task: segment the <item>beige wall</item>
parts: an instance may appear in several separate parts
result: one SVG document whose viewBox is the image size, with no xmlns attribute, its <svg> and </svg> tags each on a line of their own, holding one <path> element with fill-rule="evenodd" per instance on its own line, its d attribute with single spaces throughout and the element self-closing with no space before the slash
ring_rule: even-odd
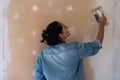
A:
<svg viewBox="0 0 120 80">
<path fill-rule="evenodd" d="M 9 44 L 11 55 L 11 59 L 7 66 L 8 68 L 8 80 L 33 80 L 33 73 L 34 69 L 35 59 L 39 51 L 45 47 L 45 45 L 40 43 L 41 37 L 41 33 L 44 28 L 52 21 L 57 20 L 62 22 L 66 25 L 70 27 L 72 35 L 67 41 L 70 42 L 74 41 L 85 42 L 90 41 L 94 39 L 98 30 L 98 28 L 94 22 L 95 22 L 94 18 L 91 13 L 91 10 L 93 6 L 93 0 L 69 0 L 70 1 L 66 0 L 11 0 L 8 11 L 8 18 L 9 42 L 11 44 Z M 85 69 L 87 77 L 87 80 L 93 80 L 93 73 L 89 66 L 88 62 L 89 61 L 85 60 Z"/>
</svg>

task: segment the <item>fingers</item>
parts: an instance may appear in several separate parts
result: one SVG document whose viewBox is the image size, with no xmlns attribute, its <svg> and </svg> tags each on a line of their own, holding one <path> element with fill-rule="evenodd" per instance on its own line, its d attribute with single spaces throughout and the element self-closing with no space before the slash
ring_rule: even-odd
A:
<svg viewBox="0 0 120 80">
<path fill-rule="evenodd" d="M 100 24 L 101 24 L 105 25 L 107 20 L 106 16 L 105 16 L 103 13 L 101 17 L 99 16 L 98 16 Z"/>
</svg>

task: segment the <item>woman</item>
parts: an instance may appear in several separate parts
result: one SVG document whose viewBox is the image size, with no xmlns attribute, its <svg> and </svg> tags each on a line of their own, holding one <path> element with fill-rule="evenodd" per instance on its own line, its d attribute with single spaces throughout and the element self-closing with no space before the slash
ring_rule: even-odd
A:
<svg viewBox="0 0 120 80">
<path fill-rule="evenodd" d="M 42 34 L 43 40 L 40 42 L 46 42 L 49 46 L 41 51 L 38 56 L 37 59 L 36 63 L 35 68 L 34 80 L 85 80 L 84 69 L 83 62 L 83 58 L 95 55 L 101 48 L 102 47 L 101 44 L 103 42 L 104 32 L 104 28 L 106 21 L 106 17 L 104 15 L 101 17 L 99 17 L 100 26 L 99 27 L 99 31 L 97 37 L 93 42 L 83 43 L 74 42 L 69 44 L 65 43 L 66 38 L 71 35 L 70 34 L 68 29 L 69 28 L 60 22 L 56 21 L 55 21 L 48 25 L 48 27 L 44 30 Z"/>
</svg>

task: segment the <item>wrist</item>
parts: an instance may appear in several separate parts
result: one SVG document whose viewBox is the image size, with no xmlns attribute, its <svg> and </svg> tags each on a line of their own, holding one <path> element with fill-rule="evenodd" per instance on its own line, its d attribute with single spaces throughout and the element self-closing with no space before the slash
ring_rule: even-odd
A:
<svg viewBox="0 0 120 80">
<path fill-rule="evenodd" d="M 100 23 L 100 27 L 104 27 L 105 25 L 105 23 Z"/>
</svg>

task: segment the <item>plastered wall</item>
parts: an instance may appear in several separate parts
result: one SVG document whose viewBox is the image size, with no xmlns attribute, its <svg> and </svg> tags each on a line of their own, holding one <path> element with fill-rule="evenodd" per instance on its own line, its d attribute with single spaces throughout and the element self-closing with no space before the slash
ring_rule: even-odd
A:
<svg viewBox="0 0 120 80">
<path fill-rule="evenodd" d="M 99 51 L 98 55 L 94 56 L 93 57 L 89 59 L 90 65 L 92 66 L 94 73 L 94 80 L 114 80 L 113 77 L 114 74 L 113 69 L 113 65 L 114 61 L 113 63 L 115 52 L 114 54 L 115 40 L 115 27 L 116 29 L 114 21 L 115 12 L 114 14 L 115 10 L 114 3 L 116 1 L 112 0 L 108 1 L 110 0 L 103 0 L 105 1 L 100 0 L 96 0 L 96 5 L 100 5 L 101 4 L 106 15 L 109 25 L 108 24 L 105 28 L 105 32 L 103 44 L 103 48 Z"/>
<path fill-rule="evenodd" d="M 120 75 L 120 62 L 119 64 L 120 60 L 120 46 L 119 48 L 120 42 L 120 30 L 119 32 L 120 28 L 120 24 L 119 19 L 120 21 L 119 17 L 120 11 L 119 12 L 120 4 L 119 5 L 120 1 L 119 0 L 115 0 L 115 4 L 114 2 L 115 7 L 114 10 L 115 8 L 115 13 L 114 18 L 115 16 L 114 20 L 115 24 L 114 23 L 115 27 L 115 45 L 114 52 L 115 56 L 114 54 L 114 59 L 113 66 L 114 64 L 113 69 L 113 74 L 114 72 L 113 77 L 114 75 L 113 80 L 119 80 L 120 78 L 119 73 Z"/>
<path fill-rule="evenodd" d="M 6 9 L 2 8 L 6 11 L 2 11 L 0 19 L 6 21 L 1 23 L 2 24 L 6 24 L 5 27 L 0 27 L 0 28 L 5 30 L 1 30 L 1 41 L 2 45 L 0 45 L 3 48 L 0 48 L 1 53 L 0 54 L 5 56 L 1 58 L 1 72 L 2 76 L 0 76 L 0 80 L 33 80 L 34 68 L 36 57 L 40 50 L 42 50 L 47 45 L 40 43 L 42 30 L 46 28 L 49 23 L 56 20 L 61 22 L 68 26 L 70 30 L 71 34 L 71 35 L 67 40 L 67 42 L 71 42 L 75 41 L 82 42 L 86 42 L 94 40 L 97 34 L 98 30 L 99 29 L 93 16 L 91 13 L 91 9 L 95 7 L 95 6 L 102 5 L 105 13 L 108 19 L 109 25 L 106 26 L 105 31 L 105 36 L 103 44 L 103 49 L 99 51 L 98 55 L 88 58 L 87 57 L 84 61 L 85 65 L 85 71 L 87 80 L 113 80 L 112 71 L 113 73 L 113 58 L 114 48 L 113 50 L 114 44 L 114 22 L 114 12 L 114 1 L 112 0 L 111 1 L 107 0 L 102 1 L 100 0 L 76 0 L 78 1 L 72 0 L 21 0 L 3 0 L 2 2 L 6 3 L 8 4 L 4 5 L 8 7 Z M 3 14 L 6 14 L 5 17 L 2 17 Z M 5 62 L 5 64 L 2 63 Z"/>
</svg>

